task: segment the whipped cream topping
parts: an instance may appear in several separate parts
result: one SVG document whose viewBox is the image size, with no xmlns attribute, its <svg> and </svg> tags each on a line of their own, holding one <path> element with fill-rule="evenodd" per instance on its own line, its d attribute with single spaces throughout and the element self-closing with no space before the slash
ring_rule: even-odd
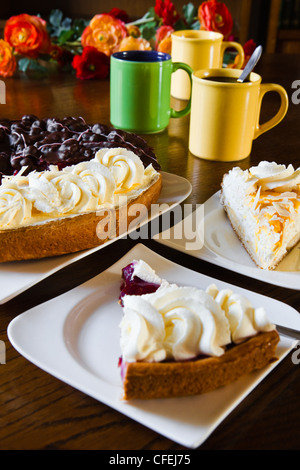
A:
<svg viewBox="0 0 300 470">
<path fill-rule="evenodd" d="M 124 295 L 123 300 L 123 316 L 120 324 L 121 334 L 120 344 L 124 361 L 129 362 L 143 361 L 150 362 L 156 362 L 166 360 L 185 360 L 194 358 L 200 355 L 219 356 L 223 354 L 227 345 L 233 342 L 240 342 L 260 331 L 268 331 L 275 328 L 267 319 L 263 308 L 254 308 L 248 300 L 228 290 L 219 291 L 215 285 L 209 286 L 206 291 L 192 287 L 181 287 L 175 284 L 170 284 L 162 278 L 160 286 L 154 293 L 139 295 Z M 144 262 L 141 264 L 147 273 L 151 268 Z"/>
<path fill-rule="evenodd" d="M 253 182 L 257 188 L 260 187 L 262 191 L 271 190 L 280 192 L 287 191 L 295 191 L 299 190 L 300 182 L 300 167 L 296 171 L 291 163 L 287 166 L 273 162 L 261 161 L 257 167 L 251 167 L 249 171 L 249 178 L 254 177 Z"/>
<path fill-rule="evenodd" d="M 2 183 L 0 187 L 0 230 L 11 229 L 69 215 L 74 215 L 96 211 L 104 207 L 118 207 L 118 204 L 127 204 L 127 197 L 135 197 L 137 193 L 150 185 L 157 173 L 150 164 L 145 170 L 140 158 L 132 152 L 122 148 L 104 149 L 97 153 L 93 160 L 66 167 L 61 170 L 56 166 L 51 166 L 48 170 L 41 172 L 32 171 L 26 176 L 21 174 L 3 177 Z M 120 187 L 122 191 L 122 198 L 120 198 L 119 191 Z"/>
</svg>

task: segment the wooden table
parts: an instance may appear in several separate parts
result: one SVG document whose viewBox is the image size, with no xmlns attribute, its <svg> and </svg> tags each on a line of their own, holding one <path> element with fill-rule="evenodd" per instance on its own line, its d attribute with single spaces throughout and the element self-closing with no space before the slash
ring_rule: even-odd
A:
<svg viewBox="0 0 300 470">
<path fill-rule="evenodd" d="M 76 286 L 98 274 L 104 265 L 109 265 L 109 248 L 81 261 L 79 266 L 67 268 L 16 298 L 1 307 L 1 338 L 6 344 L 6 364 L 1 365 L 0 385 L 1 407 L 0 449 L 8 450 L 19 449 L 135 450 L 170 451 L 187 450 L 182 447 L 64 383 L 38 368 L 17 353 L 10 344 L 6 333 L 9 322 L 16 316 L 29 308 Z M 300 409 L 299 404 L 300 382 L 300 365 L 293 365 L 290 354 L 230 415 L 201 446 L 198 450 L 219 449 L 300 449 Z M 25 77 L 6 80 L 7 103 L 0 106 L 1 117 L 14 119 L 28 113 L 41 117 L 50 116 L 83 116 L 88 123 L 99 122 L 109 125 L 109 81 L 80 81 L 69 75 L 37 79 Z M 287 164 L 292 163 L 296 167 L 300 167 L 300 134 L 299 129 L 300 105 L 294 104 L 292 83 L 300 78 L 300 57 L 264 55 L 255 70 L 262 75 L 264 83 L 275 82 L 284 86 L 290 98 L 290 106 L 286 117 L 277 127 L 257 139 L 254 143 L 251 156 L 238 164 L 244 169 L 265 159 Z M 155 150 L 163 170 L 185 177 L 193 184 L 193 190 L 186 202 L 196 204 L 203 203 L 219 189 L 223 174 L 236 164 L 209 162 L 194 157 L 187 151 L 189 117 L 172 120 L 167 131 L 157 135 L 149 135 L 146 139 Z M 300 311 L 300 291 L 279 287 L 256 280 L 174 251 L 147 239 L 144 243 L 164 256 L 194 270 L 282 301 Z M 271 94 L 264 99 L 263 116 L 268 117 L 278 105 L 277 97 Z M 113 245 L 113 251 L 123 253 L 125 242 L 129 249 L 135 242 L 128 240 Z M 180 107 L 180 103 L 172 101 L 174 105 Z"/>
</svg>

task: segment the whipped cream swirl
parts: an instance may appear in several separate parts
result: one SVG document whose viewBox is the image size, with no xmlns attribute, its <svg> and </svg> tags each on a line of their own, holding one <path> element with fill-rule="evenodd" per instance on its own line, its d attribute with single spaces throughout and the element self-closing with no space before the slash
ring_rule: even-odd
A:
<svg viewBox="0 0 300 470">
<path fill-rule="evenodd" d="M 19 224 L 30 217 L 32 206 L 30 201 L 24 197 L 23 191 L 19 190 L 18 186 L 13 183 L 9 183 L 4 186 L 0 192 L 0 219 L 1 223 L 8 227 L 14 226 L 15 223 Z"/>
<path fill-rule="evenodd" d="M 144 176 L 144 167 L 142 162 L 138 156 L 129 150 L 122 148 L 115 148 L 107 150 L 103 148 L 96 153 L 96 159 L 103 165 L 111 169 L 116 185 L 118 189 L 130 189 L 137 185 L 141 184 Z"/>
<path fill-rule="evenodd" d="M 282 192 L 285 191 L 295 191 L 299 190 L 300 182 L 300 167 L 296 171 L 291 163 L 287 166 L 273 162 L 261 161 L 257 167 L 251 167 L 249 171 L 249 177 L 252 178 L 252 182 L 255 183 L 256 187 L 261 187 L 262 191 L 270 190 Z"/>
<path fill-rule="evenodd" d="M 224 312 L 229 322 L 232 340 L 235 344 L 241 342 L 247 338 L 255 335 L 259 332 L 266 331 L 270 331 L 274 329 L 274 325 L 268 321 L 265 309 L 261 307 L 254 308 L 251 303 L 247 298 L 228 289 L 223 289 L 219 290 L 215 284 L 213 284 L 207 288 L 207 292 L 211 295 L 220 306 Z"/>
<path fill-rule="evenodd" d="M 87 162 L 83 162 L 78 164 L 71 169 L 71 172 L 76 175 L 86 184 L 89 189 L 92 198 L 95 198 L 97 205 L 113 202 L 113 194 L 115 190 L 115 184 L 113 176 L 107 168 L 103 166 L 99 166 L 98 161 L 91 161 Z M 65 169 L 68 171 L 68 168 Z"/>
</svg>

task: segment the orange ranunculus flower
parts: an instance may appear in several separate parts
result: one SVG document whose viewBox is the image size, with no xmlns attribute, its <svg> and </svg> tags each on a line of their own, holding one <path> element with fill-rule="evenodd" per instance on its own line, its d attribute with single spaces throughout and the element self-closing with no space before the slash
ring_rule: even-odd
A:
<svg viewBox="0 0 300 470">
<path fill-rule="evenodd" d="M 0 39 L 0 76 L 7 77 L 11 77 L 15 71 L 16 69 L 16 59 L 14 55 L 13 54 L 13 50 L 11 46 L 5 41 L 2 39 Z"/>
<path fill-rule="evenodd" d="M 13 16 L 7 20 L 4 30 L 4 38 L 14 49 L 18 53 L 26 56 L 37 57 L 39 53 L 48 53 L 50 48 L 50 39 L 46 27 L 46 21 L 36 16 L 25 14 L 21 14 L 16 16 Z"/>
<path fill-rule="evenodd" d="M 199 6 L 198 13 L 198 17 L 200 22 L 201 28 L 210 31 L 214 31 L 223 34 L 226 39 L 231 32 L 233 27 L 233 20 L 231 15 L 225 3 L 214 0 L 209 0 L 204 2 Z"/>
<path fill-rule="evenodd" d="M 156 50 L 160 51 L 161 52 L 171 53 L 171 49 L 172 41 L 171 35 L 174 31 L 173 27 L 165 25 L 162 25 L 157 29 L 156 36 L 155 46 Z"/>
<path fill-rule="evenodd" d="M 118 51 L 137 50 L 152 50 L 150 43 L 145 39 L 141 37 L 135 38 L 132 36 L 128 36 L 123 39 L 120 44 L 119 47 Z"/>
<path fill-rule="evenodd" d="M 141 36 L 141 32 L 137 25 L 129 25 L 127 26 L 126 26 L 128 34 L 129 35 L 135 38 L 137 38 Z"/>
<path fill-rule="evenodd" d="M 172 45 L 172 39 L 171 35 L 167 36 L 158 44 L 157 51 L 166 53 L 171 55 Z"/>
<path fill-rule="evenodd" d="M 81 41 L 83 47 L 88 46 L 95 47 L 98 51 L 103 52 L 107 55 L 110 55 L 118 50 L 121 42 L 128 34 L 125 25 L 122 21 L 107 14 L 97 14 L 92 19 L 89 24 L 84 30 L 82 34 Z"/>
</svg>

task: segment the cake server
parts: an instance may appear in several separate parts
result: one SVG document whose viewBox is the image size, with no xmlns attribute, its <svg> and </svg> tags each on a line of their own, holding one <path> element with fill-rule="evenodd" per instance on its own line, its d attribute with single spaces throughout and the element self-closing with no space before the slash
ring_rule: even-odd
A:
<svg viewBox="0 0 300 470">
<path fill-rule="evenodd" d="M 275 326 L 278 333 L 287 336 L 292 337 L 296 339 L 300 340 L 300 331 L 292 328 L 276 324 Z"/>
</svg>

